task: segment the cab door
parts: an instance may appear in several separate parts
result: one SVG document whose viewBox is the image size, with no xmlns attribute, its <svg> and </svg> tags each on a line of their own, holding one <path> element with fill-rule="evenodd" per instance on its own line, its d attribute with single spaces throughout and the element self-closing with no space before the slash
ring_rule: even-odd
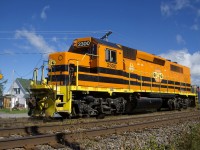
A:
<svg viewBox="0 0 200 150">
<path fill-rule="evenodd" d="M 103 45 L 101 45 L 99 49 L 99 87 L 106 87 L 114 89 L 115 88 L 121 88 L 123 84 L 123 80 L 124 82 L 122 75 L 123 70 L 123 66 L 122 51 L 119 49 L 114 48 L 110 47 L 107 47 Z"/>
<path fill-rule="evenodd" d="M 94 73 L 98 74 L 98 57 L 97 52 L 98 54 L 97 45 L 98 44 L 92 43 L 90 50 L 90 73 Z"/>
</svg>

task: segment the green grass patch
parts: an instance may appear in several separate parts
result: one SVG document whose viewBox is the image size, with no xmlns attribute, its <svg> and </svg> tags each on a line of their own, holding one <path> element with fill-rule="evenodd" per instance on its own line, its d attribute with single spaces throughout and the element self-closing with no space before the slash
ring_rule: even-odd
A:
<svg viewBox="0 0 200 150">
<path fill-rule="evenodd" d="M 27 109 L 23 109 L 17 110 L 16 109 L 12 110 L 4 108 L 2 109 L 0 109 L 0 113 L 2 113 L 15 114 L 26 113 L 29 111 Z"/>
</svg>

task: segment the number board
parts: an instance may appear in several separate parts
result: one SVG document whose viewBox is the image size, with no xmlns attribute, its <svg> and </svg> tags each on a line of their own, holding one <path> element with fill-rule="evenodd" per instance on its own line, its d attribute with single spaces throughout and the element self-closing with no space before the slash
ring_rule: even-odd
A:
<svg viewBox="0 0 200 150">
<path fill-rule="evenodd" d="M 107 63 L 107 67 L 109 68 L 116 69 L 116 64 L 111 63 Z"/>
<path fill-rule="evenodd" d="M 78 42 L 77 46 L 80 47 L 86 47 L 90 45 L 90 41 L 81 41 L 79 42 Z"/>
</svg>

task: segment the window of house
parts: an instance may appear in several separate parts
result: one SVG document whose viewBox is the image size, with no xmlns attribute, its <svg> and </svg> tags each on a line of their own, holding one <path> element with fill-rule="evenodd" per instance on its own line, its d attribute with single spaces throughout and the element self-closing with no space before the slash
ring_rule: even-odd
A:
<svg viewBox="0 0 200 150">
<path fill-rule="evenodd" d="M 108 49 L 106 49 L 105 53 L 106 51 L 106 56 L 105 57 L 107 62 L 111 62 L 116 63 L 116 51 Z"/>
<path fill-rule="evenodd" d="M 14 88 L 15 94 L 20 94 L 20 88 Z"/>
</svg>

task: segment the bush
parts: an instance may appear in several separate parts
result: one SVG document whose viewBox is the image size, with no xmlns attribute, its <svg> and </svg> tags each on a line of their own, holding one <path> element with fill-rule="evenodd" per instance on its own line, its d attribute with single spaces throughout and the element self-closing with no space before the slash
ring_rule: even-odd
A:
<svg viewBox="0 0 200 150">
<path fill-rule="evenodd" d="M 176 147 L 176 149 L 181 150 L 196 150 L 200 149 L 200 124 L 199 124 L 195 126 L 190 126 L 190 132 L 184 133 L 183 134 L 181 137 L 182 138 L 177 139 L 177 142 L 175 143 Z"/>
</svg>

